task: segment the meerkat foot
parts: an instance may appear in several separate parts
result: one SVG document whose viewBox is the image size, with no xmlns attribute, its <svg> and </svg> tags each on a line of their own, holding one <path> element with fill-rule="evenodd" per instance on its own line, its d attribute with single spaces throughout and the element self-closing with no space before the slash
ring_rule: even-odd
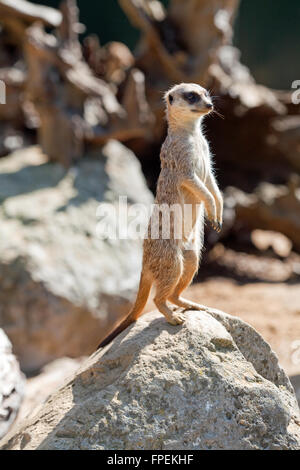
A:
<svg viewBox="0 0 300 470">
<path fill-rule="evenodd" d="M 185 317 L 184 313 L 179 311 L 174 311 L 171 317 L 167 318 L 168 323 L 172 324 L 173 325 L 178 325 L 183 324 L 186 318 Z"/>
<path fill-rule="evenodd" d="M 193 303 L 188 303 L 188 305 L 185 309 L 184 307 L 184 312 L 191 310 L 192 311 L 207 311 L 207 307 L 204 306 L 199 304 Z"/>
<path fill-rule="evenodd" d="M 184 313 L 176 311 L 174 312 L 168 307 L 166 303 L 161 303 L 155 302 L 158 309 L 165 317 L 167 321 L 167 322 L 173 325 L 178 325 L 183 323 L 185 319 Z"/>
<path fill-rule="evenodd" d="M 191 301 L 187 300 L 183 298 L 179 297 L 180 298 L 171 298 L 170 301 L 175 304 L 175 305 L 184 309 L 185 311 L 190 310 L 198 310 L 207 311 L 208 307 L 205 306 Z"/>
</svg>

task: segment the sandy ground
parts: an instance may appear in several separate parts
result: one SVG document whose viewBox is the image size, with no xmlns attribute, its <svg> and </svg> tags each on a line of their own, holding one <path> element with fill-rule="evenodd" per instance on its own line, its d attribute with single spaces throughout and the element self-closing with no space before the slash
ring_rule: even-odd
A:
<svg viewBox="0 0 300 470">
<path fill-rule="evenodd" d="M 278 356 L 281 364 L 289 376 L 300 374 L 300 284 L 295 284 L 258 282 L 241 285 L 230 279 L 218 278 L 220 279 L 207 280 L 201 283 L 194 284 L 186 290 L 185 297 L 192 300 L 223 311 L 230 314 L 238 316 L 255 328 L 271 346 Z M 146 310 L 150 311 L 155 307 L 151 299 L 147 305 Z"/>
</svg>

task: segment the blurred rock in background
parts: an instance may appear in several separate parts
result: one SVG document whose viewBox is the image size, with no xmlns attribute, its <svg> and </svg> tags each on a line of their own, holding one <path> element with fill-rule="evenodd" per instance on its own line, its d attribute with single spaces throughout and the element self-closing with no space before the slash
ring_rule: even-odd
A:
<svg viewBox="0 0 300 470">
<path fill-rule="evenodd" d="M 140 203 L 150 207 L 152 196 L 146 185 L 140 169 L 140 164 L 130 150 L 117 141 L 109 141 L 94 158 L 88 157 L 81 159 L 76 168 L 67 170 L 61 165 L 48 163 L 47 158 L 37 146 L 18 151 L 0 160 L 1 235 L 0 240 L 0 324 L 10 337 L 23 369 L 31 373 L 53 359 L 64 356 L 75 357 L 91 353 L 96 347 L 107 328 L 129 309 L 137 288 L 141 263 L 141 240 L 119 239 L 119 230 L 126 230 L 124 218 L 118 218 L 119 196 L 128 197 L 128 211 L 133 203 Z M 97 231 L 97 211 L 100 203 L 111 204 L 106 220 L 109 227 L 116 228 L 116 239 L 102 238 Z M 140 223 L 146 227 L 147 220 Z"/>
</svg>

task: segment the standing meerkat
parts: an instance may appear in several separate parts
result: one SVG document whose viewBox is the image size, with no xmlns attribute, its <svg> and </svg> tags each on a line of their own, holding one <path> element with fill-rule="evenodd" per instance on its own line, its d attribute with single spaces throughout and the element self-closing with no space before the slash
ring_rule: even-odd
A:
<svg viewBox="0 0 300 470">
<path fill-rule="evenodd" d="M 152 284 L 156 286 L 155 304 L 169 323 L 176 325 L 184 322 L 184 310 L 203 310 L 207 308 L 180 297 L 182 293 L 190 284 L 197 273 L 204 236 L 204 219 L 205 215 L 217 231 L 221 231 L 223 212 L 223 200 L 213 173 L 212 162 L 209 146 L 201 127 L 204 116 L 213 111 L 213 103 L 207 90 L 196 84 L 180 84 L 175 86 L 165 94 L 166 110 L 168 125 L 168 134 L 162 146 L 160 155 L 161 163 L 161 171 L 157 185 L 157 192 L 154 207 L 181 207 L 182 219 L 177 219 L 173 213 L 170 219 L 170 231 L 168 239 L 163 237 L 163 219 L 155 209 L 150 218 L 147 236 L 144 241 L 142 270 L 137 298 L 134 306 L 125 319 L 98 347 L 104 346 L 140 316 L 146 304 Z M 176 229 L 179 220 L 182 230 L 182 236 L 177 238 Z M 158 237 L 150 237 L 155 223 L 158 230 Z M 174 304 L 177 308 L 171 308 L 167 302 Z M 186 206 L 192 210 L 185 211 Z"/>
</svg>

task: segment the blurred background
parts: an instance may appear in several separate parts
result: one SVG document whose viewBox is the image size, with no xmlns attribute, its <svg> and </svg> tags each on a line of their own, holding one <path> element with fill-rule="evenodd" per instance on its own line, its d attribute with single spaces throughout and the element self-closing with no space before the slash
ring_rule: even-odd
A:
<svg viewBox="0 0 300 470">
<path fill-rule="evenodd" d="M 294 54 L 296 45 L 300 38 L 299 26 L 300 6 L 298 0 L 289 0 L 289 7 L 281 0 L 266 0 L 262 2 L 258 0 L 241 0 L 236 15 L 234 26 L 233 44 L 242 51 L 242 62 L 249 67 L 254 78 L 264 85 L 281 89 L 290 89 L 291 82 L 300 75 L 300 65 Z M 133 51 L 140 37 L 140 30 L 131 25 L 120 4 L 115 0 L 110 1 L 100 0 L 96 2 L 79 0 L 77 3 L 80 10 L 80 21 L 87 27 L 81 38 L 91 34 L 97 34 L 103 45 L 111 41 L 119 41 L 125 44 Z M 37 4 L 41 3 L 55 8 L 59 8 L 60 0 L 50 0 L 45 2 L 33 1 Z M 160 1 L 164 6 L 168 8 L 169 0 Z"/>
<path fill-rule="evenodd" d="M 141 241 L 101 238 L 97 234 L 97 209 L 100 203 L 108 203 L 117 208 L 120 196 L 126 196 L 129 207 L 137 202 L 151 206 L 160 168 L 159 151 L 166 134 L 162 95 L 169 87 L 178 82 L 196 82 L 211 90 L 217 112 L 205 120 L 205 131 L 215 158 L 216 174 L 225 200 L 224 227 L 219 235 L 207 226 L 205 248 L 199 274 L 185 296 L 240 317 L 256 328 L 271 345 L 300 395 L 300 105 L 294 80 L 300 80 L 300 63 L 298 57 L 300 6 L 298 1 L 266 0 L 176 0 L 48 1 L 0 0 L 0 79 L 5 85 L 5 103 L 0 105 L 0 326 L 11 341 L 14 353 L 28 379 L 25 399 L 18 420 L 34 408 L 93 351 L 107 332 L 130 308 L 135 298 L 141 266 Z M 4 419 L 9 423 L 15 414 L 1 401 Z M 155 308 L 150 300 L 147 309 Z M 124 228 L 119 220 L 118 231 Z M 112 213 L 110 223 L 115 223 Z"/>
</svg>

